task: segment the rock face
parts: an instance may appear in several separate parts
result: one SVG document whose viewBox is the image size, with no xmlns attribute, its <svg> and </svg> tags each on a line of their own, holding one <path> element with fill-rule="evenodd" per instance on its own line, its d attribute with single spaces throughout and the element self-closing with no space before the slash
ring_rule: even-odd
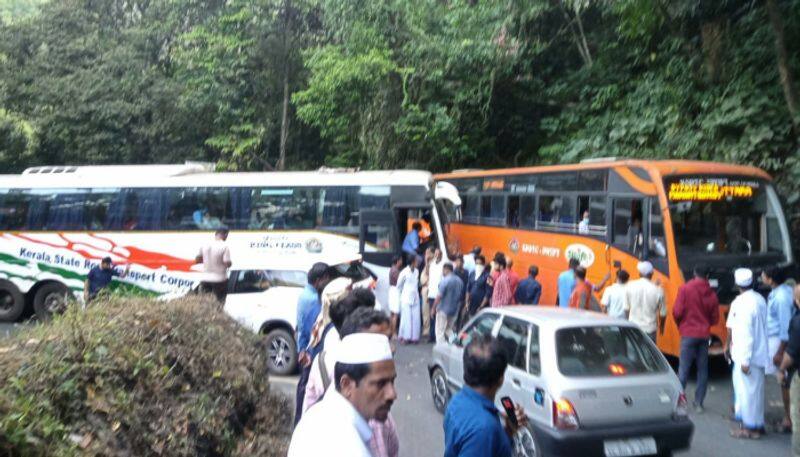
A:
<svg viewBox="0 0 800 457">
<path fill-rule="evenodd" d="M 114 298 L 93 302 L 87 311 L 74 307 L 51 322 L 38 325 L 0 343 L 0 455 L 41 456 L 99 455 L 110 456 L 285 456 L 291 431 L 291 409 L 284 399 L 269 392 L 265 349 L 257 338 L 228 318 L 215 302 L 195 297 L 166 303 L 145 299 Z"/>
</svg>

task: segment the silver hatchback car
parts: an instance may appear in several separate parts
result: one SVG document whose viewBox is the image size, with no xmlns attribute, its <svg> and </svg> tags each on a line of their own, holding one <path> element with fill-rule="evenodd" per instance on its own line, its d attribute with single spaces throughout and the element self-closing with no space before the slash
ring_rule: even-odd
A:
<svg viewBox="0 0 800 457">
<path fill-rule="evenodd" d="M 463 330 L 449 342 L 435 344 L 429 369 L 434 406 L 443 413 L 451 396 L 463 386 L 463 349 L 474 336 L 490 335 L 498 339 L 507 350 L 509 363 L 504 383 L 497 396 L 497 408 L 502 411 L 499 399 L 506 396 L 525 408 L 530 426 L 515 438 L 515 454 L 519 456 L 588 456 L 617 457 L 651 455 L 671 455 L 673 451 L 689 448 L 694 426 L 688 417 L 686 398 L 678 379 L 662 354 L 643 332 L 632 323 L 592 312 L 537 306 L 512 306 L 483 310 L 464 326 Z"/>
</svg>

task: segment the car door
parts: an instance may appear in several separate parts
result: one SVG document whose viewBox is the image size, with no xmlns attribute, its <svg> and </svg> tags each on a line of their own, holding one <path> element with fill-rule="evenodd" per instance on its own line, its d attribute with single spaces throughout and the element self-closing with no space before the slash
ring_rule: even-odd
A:
<svg viewBox="0 0 800 457">
<path fill-rule="evenodd" d="M 508 358 L 508 366 L 503 384 L 496 398 L 496 406 L 502 411 L 500 399 L 506 396 L 510 397 L 514 403 L 522 406 L 527 413 L 542 409 L 542 405 L 536 405 L 534 401 L 534 394 L 536 389 L 541 387 L 537 383 L 535 378 L 529 373 L 530 355 L 531 324 L 523 320 L 505 315 L 497 331 L 497 340 L 505 348 Z M 538 330 L 537 332 L 537 346 L 538 344 Z"/>
<path fill-rule="evenodd" d="M 463 384 L 463 351 L 465 346 L 474 338 L 478 336 L 491 336 L 500 320 L 499 314 L 492 312 L 483 312 L 473 319 L 458 336 L 453 344 L 448 344 L 449 349 L 448 360 L 448 376 L 450 383 L 460 389 Z"/>
</svg>

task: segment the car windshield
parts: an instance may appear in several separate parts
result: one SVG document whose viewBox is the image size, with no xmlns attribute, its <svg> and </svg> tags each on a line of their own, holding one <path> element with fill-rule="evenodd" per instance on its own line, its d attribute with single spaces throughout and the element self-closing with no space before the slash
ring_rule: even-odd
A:
<svg viewBox="0 0 800 457">
<path fill-rule="evenodd" d="M 565 376 L 576 377 L 606 377 L 666 372 L 669 368 L 653 344 L 646 340 L 646 336 L 638 328 L 619 326 L 594 326 L 562 329 L 556 332 L 557 359 L 560 372 Z"/>
<path fill-rule="evenodd" d="M 788 236 L 786 226 L 777 196 L 770 183 L 746 177 L 714 176 L 678 176 L 665 179 L 665 188 L 668 193 L 669 207 L 676 247 L 680 257 L 714 256 L 719 257 L 729 256 L 746 257 L 761 255 L 788 256 Z"/>
</svg>

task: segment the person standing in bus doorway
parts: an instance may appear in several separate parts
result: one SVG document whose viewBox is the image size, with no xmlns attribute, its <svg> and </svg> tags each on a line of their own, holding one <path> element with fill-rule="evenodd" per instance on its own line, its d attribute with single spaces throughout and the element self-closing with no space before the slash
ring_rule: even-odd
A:
<svg viewBox="0 0 800 457">
<path fill-rule="evenodd" d="M 443 266 L 443 277 L 440 282 L 437 295 L 432 305 L 432 311 L 436 317 L 435 321 L 436 323 L 435 333 L 436 343 L 442 343 L 446 341 L 446 337 L 454 330 L 456 320 L 463 299 L 464 289 L 463 281 L 454 273 L 452 264 L 446 262 Z"/>
<path fill-rule="evenodd" d="M 392 265 L 389 272 L 389 286 L 388 303 L 391 319 L 392 332 L 396 335 L 398 328 L 399 317 L 400 311 L 400 292 L 397 286 L 398 279 L 403 267 L 403 259 L 402 255 L 395 255 L 392 260 Z"/>
<path fill-rule="evenodd" d="M 740 268 L 734 272 L 735 283 L 741 292 L 731 304 L 726 324 L 729 331 L 726 355 L 734 364 L 732 378 L 735 404 L 734 408 L 736 419 L 742 424 L 740 429 L 731 431 L 731 436 L 736 438 L 757 439 L 763 434 L 764 426 L 765 393 L 764 388 L 765 367 L 771 362 L 768 349 L 767 335 L 767 304 L 763 297 L 752 289 L 753 273 L 750 269 Z"/>
<path fill-rule="evenodd" d="M 399 292 L 400 306 L 400 321 L 398 334 L 399 340 L 403 344 L 408 343 L 415 344 L 419 342 L 420 336 L 420 308 L 419 279 L 420 273 L 417 267 L 418 256 L 409 254 L 407 260 L 407 265 L 401 272 L 398 278 L 397 284 L 397 288 Z"/>
<path fill-rule="evenodd" d="M 505 257 L 501 255 L 502 256 L 496 256 L 495 261 L 498 270 L 498 274 L 492 285 L 493 293 L 492 291 L 491 306 L 494 307 L 499 307 L 511 305 L 513 304 L 513 295 L 511 283 L 506 267 Z"/>
<path fill-rule="evenodd" d="M 486 258 L 482 255 L 477 255 L 475 261 L 475 269 L 470 275 L 467 285 L 467 314 L 463 320 L 465 322 L 477 313 L 481 309 L 488 305 L 492 295 L 492 289 L 489 283 L 489 277 L 490 273 L 486 267 Z"/>
<path fill-rule="evenodd" d="M 402 244 L 402 251 L 409 255 L 413 254 L 415 256 L 419 255 L 418 251 L 420 244 L 420 233 L 422 226 L 420 222 L 416 221 L 412 224 L 411 229 L 406 235 Z"/>
<path fill-rule="evenodd" d="M 696 362 L 697 370 L 697 383 L 694 401 L 694 405 L 696 413 L 701 413 L 705 410 L 703 405 L 707 387 L 708 373 L 708 350 L 710 334 L 710 327 L 716 325 L 719 320 L 719 303 L 716 293 L 710 286 L 708 279 L 709 273 L 707 268 L 701 264 L 694 267 L 694 278 L 683 285 L 679 289 L 673 309 L 673 316 L 681 336 L 681 343 L 679 369 L 679 378 L 682 385 L 685 390 L 692 364 Z"/>
<path fill-rule="evenodd" d="M 666 309 L 663 289 L 652 280 L 654 269 L 650 261 L 638 262 L 637 268 L 641 278 L 630 282 L 627 286 L 627 309 L 629 320 L 638 325 L 649 337 L 655 343 L 659 329 L 663 333 L 666 317 Z"/>
<path fill-rule="evenodd" d="M 794 305 L 799 309 L 795 309 L 790 323 L 789 336 L 789 340 L 779 367 L 776 376 L 781 386 L 789 386 L 790 390 L 792 435 L 792 457 L 800 457 L 800 382 L 797 378 L 797 373 L 800 368 L 800 284 L 794 287 Z"/>
<path fill-rule="evenodd" d="M 125 278 L 130 270 L 130 264 L 126 265 L 124 271 L 121 273 L 115 268 L 110 257 L 104 257 L 99 266 L 95 266 L 90 270 L 84 283 L 84 301 L 87 305 L 91 301 L 104 289 L 109 285 L 114 277 Z"/>
<path fill-rule="evenodd" d="M 558 305 L 563 308 L 569 307 L 569 302 L 576 283 L 575 274 L 575 270 L 579 265 L 579 261 L 575 258 L 569 258 L 569 268 L 561 273 L 559 274 L 557 282 L 558 294 Z"/>
<path fill-rule="evenodd" d="M 321 261 L 313 265 L 308 273 L 306 286 L 298 299 L 296 325 L 298 356 L 298 363 L 300 367 L 300 374 L 297 386 L 295 417 L 294 424 L 297 425 L 301 418 L 306 386 L 309 377 L 312 361 L 312 357 L 309 351 L 309 344 L 311 340 L 311 332 L 316 323 L 322 309 L 321 294 L 329 281 L 329 266 Z"/>
<path fill-rule="evenodd" d="M 214 240 L 202 247 L 201 248 L 195 259 L 197 264 L 202 264 L 205 275 L 205 280 L 201 282 L 200 287 L 201 292 L 206 293 L 213 293 L 220 304 L 224 304 L 227 293 L 228 275 L 228 269 L 232 266 L 230 251 L 226 242 L 229 232 L 227 228 L 221 228 L 216 230 Z"/>
<path fill-rule="evenodd" d="M 776 375 L 777 367 L 782 362 L 784 353 L 789 337 L 789 326 L 794 309 L 792 291 L 791 287 L 786 282 L 786 276 L 783 269 L 776 267 L 764 269 L 761 276 L 762 282 L 772 289 L 767 299 L 767 328 L 768 348 L 772 363 L 767 364 L 765 375 Z M 782 422 L 778 427 L 779 431 L 784 433 L 791 430 L 789 391 L 788 387 L 781 387 L 784 409 L 784 417 Z"/>
<path fill-rule="evenodd" d="M 442 251 L 437 247 L 434 252 L 434 256 L 430 264 L 428 271 L 428 281 L 427 312 L 429 313 L 428 328 L 428 340 L 431 344 L 435 342 L 436 315 L 433 304 L 439 291 L 439 286 L 443 276 L 443 268 L 445 263 L 443 257 Z"/>
<path fill-rule="evenodd" d="M 530 265 L 528 272 L 528 277 L 520 282 L 515 293 L 515 300 L 517 304 L 530 305 L 538 305 L 542 290 L 541 284 L 536 280 L 539 270 L 536 265 Z"/>
</svg>

